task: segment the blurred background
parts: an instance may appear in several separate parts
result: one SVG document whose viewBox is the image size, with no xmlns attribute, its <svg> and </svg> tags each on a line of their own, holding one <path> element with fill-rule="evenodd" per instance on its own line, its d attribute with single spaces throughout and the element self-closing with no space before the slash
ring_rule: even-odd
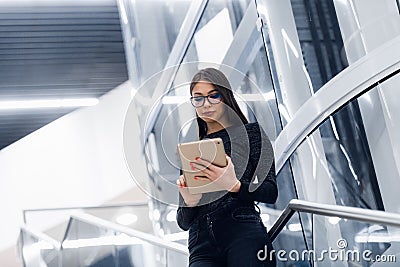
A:
<svg viewBox="0 0 400 267">
<path fill-rule="evenodd" d="M 187 266 L 187 232 L 180 231 L 175 220 L 178 191 L 175 181 L 179 173 L 179 162 L 176 150 L 177 143 L 197 139 L 197 128 L 189 98 L 188 82 L 200 68 L 217 67 L 227 75 L 241 107 L 249 121 L 258 121 L 274 144 L 279 198 L 273 206 L 259 203 L 264 224 L 270 229 L 291 200 L 296 199 L 322 204 L 376 211 L 371 218 L 387 218 L 400 212 L 396 189 L 400 179 L 400 136 L 398 95 L 400 56 L 400 0 L 193 0 L 67 0 L 0 0 L 0 208 L 2 215 L 0 226 L 0 266 Z M 337 240 L 345 239 L 349 249 L 370 250 L 374 256 L 400 256 L 399 229 L 397 225 L 341 217 L 298 212 L 286 222 L 274 241 L 274 249 L 314 250 L 318 252 L 329 247 L 337 248 Z M 311 259 L 294 259 L 279 262 L 278 266 L 396 266 L 395 262 L 322 262 Z"/>
</svg>

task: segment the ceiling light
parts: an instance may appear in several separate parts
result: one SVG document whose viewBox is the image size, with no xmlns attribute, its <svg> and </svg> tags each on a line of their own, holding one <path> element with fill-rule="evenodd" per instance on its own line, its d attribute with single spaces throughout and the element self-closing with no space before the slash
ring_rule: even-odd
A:
<svg viewBox="0 0 400 267">
<path fill-rule="evenodd" d="M 98 104 L 99 100 L 96 98 L 83 98 L 79 99 L 62 99 L 40 100 L 26 100 L 4 101 L 0 101 L 0 110 L 17 109 L 23 109 L 46 108 L 58 108 L 71 107 L 92 106 Z"/>
</svg>

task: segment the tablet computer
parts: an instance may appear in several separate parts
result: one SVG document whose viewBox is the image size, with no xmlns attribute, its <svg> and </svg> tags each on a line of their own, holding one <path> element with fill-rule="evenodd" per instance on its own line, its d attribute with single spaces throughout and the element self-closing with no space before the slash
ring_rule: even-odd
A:
<svg viewBox="0 0 400 267">
<path fill-rule="evenodd" d="M 214 138 L 212 139 L 208 139 L 197 141 L 185 143 L 178 144 L 178 151 L 182 165 L 182 169 L 188 189 L 191 194 L 211 192 L 225 190 L 216 183 L 211 181 L 195 180 L 194 177 L 196 176 L 201 177 L 202 173 L 196 170 L 192 170 L 190 163 L 196 161 L 194 160 L 198 157 L 208 161 L 220 167 L 225 167 L 227 163 L 225 155 L 225 151 L 222 140 L 221 138 Z M 208 166 L 204 166 L 205 169 Z"/>
</svg>

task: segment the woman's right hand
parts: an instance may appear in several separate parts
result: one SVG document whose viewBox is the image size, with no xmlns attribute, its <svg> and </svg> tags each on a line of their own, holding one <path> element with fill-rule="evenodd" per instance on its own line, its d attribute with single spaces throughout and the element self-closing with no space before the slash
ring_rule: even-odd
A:
<svg viewBox="0 0 400 267">
<path fill-rule="evenodd" d="M 188 188 L 183 175 L 182 174 L 176 182 L 179 187 L 179 191 L 183 198 L 187 206 L 192 207 L 196 206 L 202 197 L 202 195 L 201 193 L 195 194 L 191 194 L 188 190 Z"/>
</svg>

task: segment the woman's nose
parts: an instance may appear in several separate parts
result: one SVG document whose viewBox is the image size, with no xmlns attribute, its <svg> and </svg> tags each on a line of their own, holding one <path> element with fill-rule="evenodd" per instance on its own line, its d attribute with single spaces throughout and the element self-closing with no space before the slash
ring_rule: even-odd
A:
<svg viewBox="0 0 400 267">
<path fill-rule="evenodd" d="M 204 107 L 210 107 L 211 105 L 211 103 L 210 103 L 208 98 L 206 98 L 204 103 Z"/>
</svg>

